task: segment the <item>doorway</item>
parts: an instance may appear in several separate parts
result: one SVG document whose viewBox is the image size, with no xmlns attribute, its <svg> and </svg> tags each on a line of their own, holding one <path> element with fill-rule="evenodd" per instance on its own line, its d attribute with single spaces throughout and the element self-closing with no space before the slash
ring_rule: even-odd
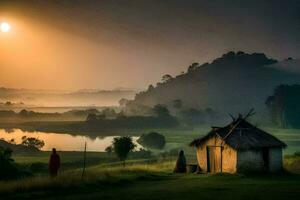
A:
<svg viewBox="0 0 300 200">
<path fill-rule="evenodd" d="M 269 148 L 263 148 L 262 150 L 263 164 L 263 170 L 264 172 L 268 172 L 269 170 Z"/>
<path fill-rule="evenodd" d="M 207 146 L 207 172 L 213 173 L 217 173 L 222 172 L 222 157 L 221 146 Z"/>
</svg>

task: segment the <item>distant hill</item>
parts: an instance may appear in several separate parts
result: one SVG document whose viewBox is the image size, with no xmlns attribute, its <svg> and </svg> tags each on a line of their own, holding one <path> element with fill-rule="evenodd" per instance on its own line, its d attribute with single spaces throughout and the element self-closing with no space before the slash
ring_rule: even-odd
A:
<svg viewBox="0 0 300 200">
<path fill-rule="evenodd" d="M 281 84 L 291 84 L 300 83 L 300 73 L 294 73 L 294 71 L 284 67 L 289 61 L 289 68 L 293 68 L 300 67 L 299 63 L 292 60 L 284 61 L 284 65 L 277 61 L 269 58 L 261 53 L 248 54 L 243 52 L 229 52 L 209 63 L 202 64 L 194 63 L 189 67 L 187 72 L 174 77 L 167 75 L 163 75 L 163 81 L 155 86 L 150 85 L 148 90 L 138 93 L 133 100 L 127 103 L 127 110 L 134 106 L 152 106 L 156 104 L 162 104 L 167 105 L 170 110 L 175 110 L 173 102 L 180 101 L 183 108 L 187 109 L 194 108 L 203 110 L 209 108 L 225 115 L 229 113 L 234 114 L 248 111 L 251 108 L 255 108 L 256 112 L 262 114 L 265 110 L 265 102 L 267 97 L 272 94 L 275 87 Z"/>
</svg>

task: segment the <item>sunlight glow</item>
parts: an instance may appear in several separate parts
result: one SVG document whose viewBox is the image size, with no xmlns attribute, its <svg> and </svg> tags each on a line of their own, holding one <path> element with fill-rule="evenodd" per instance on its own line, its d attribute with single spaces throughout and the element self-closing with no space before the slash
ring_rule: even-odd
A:
<svg viewBox="0 0 300 200">
<path fill-rule="evenodd" d="M 9 32 L 11 27 L 9 26 L 11 25 L 6 22 L 2 22 L 0 26 L 1 33 L 2 32 Z"/>
</svg>

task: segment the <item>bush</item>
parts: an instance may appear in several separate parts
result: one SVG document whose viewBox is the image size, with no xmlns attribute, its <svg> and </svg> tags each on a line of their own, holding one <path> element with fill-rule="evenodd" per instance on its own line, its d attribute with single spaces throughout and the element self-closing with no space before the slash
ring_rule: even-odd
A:
<svg viewBox="0 0 300 200">
<path fill-rule="evenodd" d="M 294 153 L 295 156 L 300 157 L 300 152 L 298 151 Z"/>
<path fill-rule="evenodd" d="M 141 135 L 139 139 L 136 141 L 140 144 L 145 147 L 157 149 L 163 149 L 165 145 L 166 141 L 164 136 L 158 133 L 154 132 L 149 132 L 151 133 Z"/>
<path fill-rule="evenodd" d="M 106 147 L 105 151 L 109 154 L 111 154 L 113 151 L 113 146 L 109 146 L 107 147 Z"/>
<path fill-rule="evenodd" d="M 0 147 L 0 180 L 4 180 L 15 179 L 25 175 L 25 172 L 22 172 L 18 166 L 14 161 L 12 158 L 12 150 L 7 148 Z"/>
</svg>

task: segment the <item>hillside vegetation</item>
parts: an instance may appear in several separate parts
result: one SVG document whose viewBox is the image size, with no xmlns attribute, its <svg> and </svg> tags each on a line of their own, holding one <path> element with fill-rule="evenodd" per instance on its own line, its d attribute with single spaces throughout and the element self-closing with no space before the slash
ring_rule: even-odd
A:
<svg viewBox="0 0 300 200">
<path fill-rule="evenodd" d="M 188 68 L 187 72 L 175 77 L 168 75 L 164 75 L 162 81 L 155 86 L 150 85 L 146 91 L 138 93 L 133 101 L 127 101 L 125 109 L 128 113 L 133 112 L 141 111 L 146 107 L 151 107 L 157 104 L 163 104 L 168 106 L 172 113 L 189 109 L 208 110 L 214 111 L 222 116 L 229 113 L 233 114 L 245 112 L 253 108 L 260 114 L 255 117 L 262 116 L 266 109 L 265 102 L 268 96 L 271 95 L 276 87 L 281 84 L 293 84 L 300 83 L 300 75 L 296 73 L 292 73 L 287 69 L 277 67 L 281 64 L 273 59 L 267 57 L 261 53 L 248 54 L 243 52 L 229 52 L 209 63 L 202 64 L 194 63 Z M 289 66 L 293 66 L 293 63 L 298 64 L 292 60 L 284 62 L 291 62 Z"/>
</svg>

